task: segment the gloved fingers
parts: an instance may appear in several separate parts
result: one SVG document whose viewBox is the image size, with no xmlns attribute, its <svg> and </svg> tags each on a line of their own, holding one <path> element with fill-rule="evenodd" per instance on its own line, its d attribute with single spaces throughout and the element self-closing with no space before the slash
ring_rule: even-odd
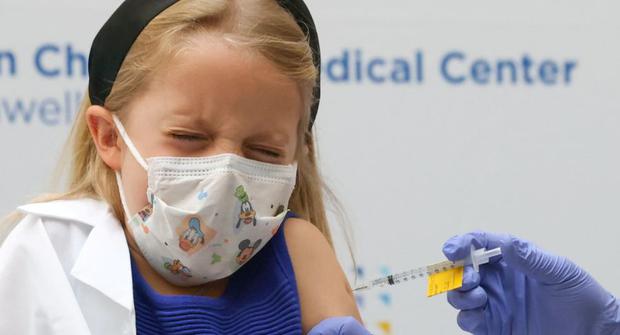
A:
<svg viewBox="0 0 620 335">
<path fill-rule="evenodd" d="M 499 247 L 509 240 L 510 236 L 506 234 L 498 234 L 480 231 L 475 231 L 462 235 L 453 236 L 444 243 L 443 248 L 443 252 L 448 259 L 452 261 L 455 261 L 467 258 L 471 251 L 471 246 L 473 245 L 475 249 L 484 248 L 491 249 Z"/>
<path fill-rule="evenodd" d="M 460 328 L 465 331 L 474 334 L 486 334 L 486 328 L 484 312 L 484 308 L 479 308 L 475 309 L 467 310 L 460 311 L 457 317 L 457 323 Z"/>
<path fill-rule="evenodd" d="M 476 287 L 480 284 L 481 278 L 479 273 L 474 270 L 472 266 L 466 266 L 464 269 L 462 286 L 458 290 L 462 292 L 468 291 Z"/>
<path fill-rule="evenodd" d="M 589 276 L 586 272 L 569 260 L 563 257 L 551 254 L 542 250 L 530 242 L 516 237 L 511 237 L 507 242 L 502 249 L 503 257 L 506 263 L 514 269 L 525 274 L 530 278 L 545 284 L 557 284 L 564 283 L 570 280 L 577 282 L 584 282 L 584 277 Z"/>
<path fill-rule="evenodd" d="M 351 316 L 339 316 L 335 317 L 331 317 L 323 320 L 313 327 L 308 333 L 308 335 L 371 335 L 370 333 L 358 320 Z"/>
<path fill-rule="evenodd" d="M 349 317 L 348 321 L 344 323 L 339 334 L 340 335 L 372 335 L 358 320 L 352 317 Z"/>
<path fill-rule="evenodd" d="M 479 286 L 469 291 L 463 292 L 457 290 L 449 291 L 447 295 L 448 302 L 455 308 L 461 310 L 469 310 L 484 307 L 488 301 L 488 297 L 486 291 L 481 287 Z"/>
</svg>

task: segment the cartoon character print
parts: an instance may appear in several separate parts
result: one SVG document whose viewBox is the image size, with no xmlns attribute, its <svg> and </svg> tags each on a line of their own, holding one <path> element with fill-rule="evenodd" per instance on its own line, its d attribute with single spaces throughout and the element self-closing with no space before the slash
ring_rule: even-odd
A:
<svg viewBox="0 0 620 335">
<path fill-rule="evenodd" d="M 149 227 L 145 224 L 146 220 L 151 216 L 153 211 L 153 207 L 151 203 L 145 207 L 139 211 L 138 210 L 137 217 L 132 218 L 132 222 L 136 225 L 140 226 L 145 234 L 148 234 L 150 231 Z"/>
<path fill-rule="evenodd" d="M 211 228 L 206 226 L 198 216 L 189 216 L 184 219 L 182 224 L 177 229 L 177 234 L 179 237 L 179 248 L 191 255 L 198 251 L 209 241 L 213 239 L 217 232 Z"/>
<path fill-rule="evenodd" d="M 177 259 L 176 259 L 171 262 L 173 263 L 167 262 L 164 263 L 164 267 L 172 273 L 176 275 L 181 275 L 188 278 L 192 277 L 190 269 L 181 263 L 181 261 Z"/>
<path fill-rule="evenodd" d="M 138 214 L 142 220 L 142 221 L 146 222 L 147 219 L 152 215 L 153 209 L 152 205 L 150 204 L 148 205 L 138 212 Z"/>
<path fill-rule="evenodd" d="M 241 265 L 245 263 L 253 254 L 258 247 L 259 247 L 262 242 L 262 239 L 257 239 L 259 240 L 255 241 L 253 245 L 249 239 L 245 239 L 239 243 L 239 250 L 240 250 L 236 258 L 237 263 Z"/>
<path fill-rule="evenodd" d="M 235 197 L 237 197 L 241 203 L 241 208 L 238 220 L 236 225 L 236 229 L 240 228 L 241 222 L 247 225 L 251 224 L 255 227 L 257 223 L 256 218 L 256 213 L 251 204 L 249 200 L 249 197 L 242 185 L 241 185 L 236 188 L 235 193 Z"/>
<path fill-rule="evenodd" d="M 205 240 L 205 236 L 201 229 L 200 225 L 200 221 L 197 217 L 192 217 L 189 221 L 189 228 L 183 232 L 183 233 L 179 238 L 179 244 L 180 248 L 186 252 L 200 244 L 204 244 Z"/>
</svg>

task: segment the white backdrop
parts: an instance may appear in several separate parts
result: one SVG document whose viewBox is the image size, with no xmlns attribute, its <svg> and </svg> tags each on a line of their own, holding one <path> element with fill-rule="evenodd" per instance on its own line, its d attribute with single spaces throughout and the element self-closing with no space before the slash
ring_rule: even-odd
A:
<svg viewBox="0 0 620 335">
<path fill-rule="evenodd" d="M 512 232 L 537 242 L 549 250 L 569 256 L 595 275 L 606 288 L 620 296 L 620 268 L 606 265 L 620 255 L 620 154 L 620 24 L 617 20 L 620 4 L 615 0 L 568 1 L 404 1 L 316 0 L 309 3 L 318 25 L 323 51 L 323 98 L 316 127 L 318 131 L 322 170 L 347 210 L 354 230 L 361 280 L 443 259 L 440 246 L 447 237 L 474 229 Z M 0 215 L 48 188 L 50 177 L 87 81 L 83 65 L 93 36 L 120 1 L 2 0 L 0 4 L 0 203 Z M 373 291 L 357 297 L 367 325 L 375 334 L 461 334 L 455 322 L 456 312 L 449 307 L 444 296 L 425 298 L 425 283 L 409 283 L 395 288 Z M 351 267 L 340 242 L 339 255 L 348 272 Z"/>
</svg>

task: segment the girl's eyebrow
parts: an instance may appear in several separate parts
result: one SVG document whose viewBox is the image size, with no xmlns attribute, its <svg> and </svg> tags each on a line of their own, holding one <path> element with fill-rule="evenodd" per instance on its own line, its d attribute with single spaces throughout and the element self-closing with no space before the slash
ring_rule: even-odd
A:
<svg viewBox="0 0 620 335">
<path fill-rule="evenodd" d="M 287 132 L 283 131 L 275 130 L 270 130 L 268 131 L 261 132 L 249 137 L 255 141 L 264 141 L 276 143 L 280 145 L 287 145 L 290 141 L 290 137 Z"/>
<path fill-rule="evenodd" d="M 163 126 L 181 125 L 186 126 L 191 126 L 194 128 L 199 128 L 203 129 L 207 126 L 207 122 L 204 118 L 200 116 L 195 113 L 180 111 L 171 111 L 162 118 Z"/>
</svg>

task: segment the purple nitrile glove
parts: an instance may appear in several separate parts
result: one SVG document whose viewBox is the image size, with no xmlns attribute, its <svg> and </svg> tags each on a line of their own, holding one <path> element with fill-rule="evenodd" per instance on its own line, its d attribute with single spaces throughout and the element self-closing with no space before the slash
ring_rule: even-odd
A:
<svg viewBox="0 0 620 335">
<path fill-rule="evenodd" d="M 556 256 L 545 252 L 528 242 L 509 235 L 503 235 L 481 232 L 475 232 L 453 237 L 444 244 L 443 251 L 449 260 L 465 259 L 470 253 L 470 247 L 492 249 L 501 246 L 502 256 L 495 257 L 477 273 L 469 265 L 465 270 L 462 288 L 448 293 L 448 300 L 451 305 L 460 310 L 457 321 L 462 330 L 478 335 L 620 335 L 620 305 L 616 298 L 605 290 L 585 271 L 564 257 Z"/>
<path fill-rule="evenodd" d="M 322 321 L 311 329 L 308 333 L 308 335 L 371 335 L 371 333 L 367 330 L 354 318 L 350 316 L 343 317 L 333 317 L 326 319 Z"/>
</svg>

